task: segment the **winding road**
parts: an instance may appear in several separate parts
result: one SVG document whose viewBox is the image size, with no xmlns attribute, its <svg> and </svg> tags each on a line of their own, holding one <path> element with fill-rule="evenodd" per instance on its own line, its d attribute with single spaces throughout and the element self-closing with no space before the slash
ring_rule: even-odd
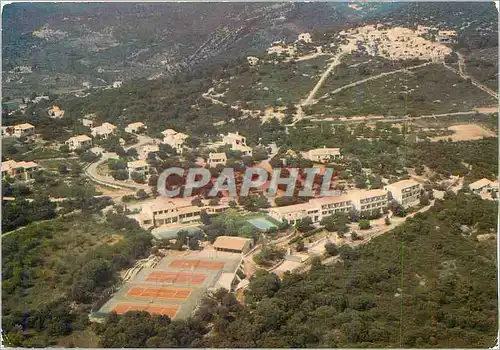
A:
<svg viewBox="0 0 500 350">
<path fill-rule="evenodd" d="M 106 186 L 117 189 L 126 189 L 131 190 L 148 189 L 148 186 L 139 184 L 131 183 L 125 183 L 125 182 L 116 180 L 112 177 L 108 175 L 107 176 L 99 174 L 97 170 L 99 166 L 105 163 L 110 157 L 105 153 L 103 153 L 101 158 L 87 166 L 84 171 L 88 178 L 94 182 L 101 185 Z M 149 144 L 153 144 L 153 139 L 147 136 L 143 135 L 138 135 L 138 142 L 124 149 L 137 148 Z"/>
</svg>

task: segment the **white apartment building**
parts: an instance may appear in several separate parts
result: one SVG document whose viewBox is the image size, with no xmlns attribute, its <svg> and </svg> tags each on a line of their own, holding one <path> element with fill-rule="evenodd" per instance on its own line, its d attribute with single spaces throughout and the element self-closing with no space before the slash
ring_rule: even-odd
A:
<svg viewBox="0 0 500 350">
<path fill-rule="evenodd" d="M 356 193 L 351 193 L 350 196 L 352 199 L 353 207 L 361 213 L 368 212 L 373 212 L 375 211 L 382 212 L 382 210 L 388 206 L 388 192 L 383 189 L 372 189 L 374 190 L 360 191 Z"/>
<path fill-rule="evenodd" d="M 223 165 L 225 165 L 227 161 L 227 156 L 225 152 L 220 152 L 222 153 L 210 153 L 209 156 L 207 163 L 210 167 L 215 167 L 220 164 Z"/>
<path fill-rule="evenodd" d="M 472 183 L 468 186 L 471 191 L 476 194 L 485 193 L 489 190 L 492 183 L 489 179 L 485 178 L 481 179 Z"/>
<path fill-rule="evenodd" d="M 69 148 L 70 150 L 74 150 L 92 146 L 92 140 L 89 136 L 85 135 L 78 135 L 78 136 L 71 137 L 71 138 L 64 142 Z"/>
<path fill-rule="evenodd" d="M 247 146 L 246 141 L 246 137 L 242 136 L 237 132 L 235 133 L 229 133 L 223 137 L 223 143 L 226 144 L 231 145 L 231 149 L 236 151 L 240 151 L 244 156 L 252 156 L 253 151 L 251 147 Z"/>
<path fill-rule="evenodd" d="M 138 214 L 129 215 L 128 217 L 135 219 L 139 223 L 141 227 L 147 228 L 148 227 L 155 227 L 175 223 L 185 223 L 200 220 L 200 215 L 202 208 L 197 206 L 193 206 L 189 203 L 185 201 L 180 202 L 164 197 L 157 197 L 156 199 L 147 203 L 142 205 L 140 213 Z"/>
<path fill-rule="evenodd" d="M 112 88 L 120 88 L 122 85 L 122 81 L 115 81 L 112 86 L 114 87 Z"/>
<path fill-rule="evenodd" d="M 91 131 L 92 136 L 95 137 L 99 136 L 104 139 L 106 139 L 115 131 L 116 127 L 116 126 L 107 122 L 106 122 L 101 125 L 97 127 L 92 128 Z"/>
<path fill-rule="evenodd" d="M 24 137 L 32 135 L 36 134 L 35 133 L 35 127 L 32 125 L 28 123 L 24 123 L 22 124 L 14 125 L 13 128 L 13 136 L 18 137 Z"/>
<path fill-rule="evenodd" d="M 32 179 L 34 172 L 40 169 L 40 166 L 36 163 L 32 161 L 26 162 L 25 161 L 17 162 L 13 160 L 2 162 L 1 167 L 2 178 L 9 176 L 18 180 L 23 181 L 28 181 Z"/>
<path fill-rule="evenodd" d="M 346 196 L 338 196 L 336 197 L 328 197 L 313 199 L 308 202 L 289 206 L 277 207 L 273 207 L 269 209 L 269 215 L 273 218 L 279 221 L 287 220 L 291 224 L 295 224 L 306 217 L 310 217 L 314 224 L 321 221 L 323 217 L 342 212 L 347 213 L 352 209 L 352 201 L 350 197 Z"/>
<path fill-rule="evenodd" d="M 146 160 L 138 160 L 137 161 L 127 162 L 127 168 L 129 175 L 130 175 L 134 172 L 147 176 L 149 173 L 149 166 Z"/>
<path fill-rule="evenodd" d="M 342 157 L 340 150 L 340 148 L 330 148 L 322 147 L 324 148 L 312 149 L 314 150 L 309 150 L 306 155 L 306 158 L 314 162 L 327 163 L 331 161 L 340 160 Z"/>
<path fill-rule="evenodd" d="M 125 131 L 128 133 L 136 133 L 141 129 L 147 129 L 147 127 L 141 122 L 133 122 L 135 123 L 128 124 L 126 128 L 125 126 Z"/>
<path fill-rule="evenodd" d="M 158 153 L 159 151 L 159 146 L 157 145 L 147 145 L 143 147 L 140 152 L 140 157 L 143 159 L 147 159 L 150 153 Z"/>
<path fill-rule="evenodd" d="M 310 33 L 302 33 L 298 35 L 298 41 L 302 41 L 306 43 L 310 43 L 312 42 L 312 38 Z"/>
<path fill-rule="evenodd" d="M 170 145 L 171 147 L 175 149 L 178 154 L 182 153 L 183 147 L 183 143 L 184 145 L 185 141 L 189 136 L 183 133 L 178 132 L 172 129 L 167 129 L 162 132 L 164 136 L 163 143 Z"/>
<path fill-rule="evenodd" d="M 421 189 L 421 185 L 417 182 L 413 180 L 403 180 L 387 185 L 386 190 L 390 192 L 394 200 L 405 208 L 407 208 L 419 204 L 420 195 Z"/>
</svg>

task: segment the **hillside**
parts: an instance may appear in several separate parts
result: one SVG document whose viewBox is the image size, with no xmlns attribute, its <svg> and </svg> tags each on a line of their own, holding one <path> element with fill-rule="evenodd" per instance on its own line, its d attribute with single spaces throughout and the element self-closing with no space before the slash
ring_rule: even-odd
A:
<svg viewBox="0 0 500 350">
<path fill-rule="evenodd" d="M 145 313 L 129 313 L 122 317 L 110 317 L 107 323 L 94 328 L 100 337 L 100 345 L 107 347 L 226 347 L 305 348 L 346 347 L 444 348 L 491 347 L 497 337 L 496 243 L 496 203 L 461 193 L 437 203 L 435 207 L 410 219 L 403 225 L 355 249 L 345 246 L 339 248 L 339 256 L 333 266 L 325 266 L 313 261 L 311 270 L 303 275 L 286 273 L 281 281 L 273 274 L 261 270 L 253 276 L 242 303 L 238 302 L 233 295 L 219 292 L 204 300 L 196 315 L 186 322 L 172 321 L 161 317 L 151 318 Z M 459 225 L 474 227 L 472 235 L 463 235 Z"/>
<path fill-rule="evenodd" d="M 94 86 L 110 85 L 114 80 L 126 80 L 140 77 L 153 78 L 191 68 L 210 59 L 233 59 L 262 49 L 274 40 L 296 38 L 297 33 L 315 30 L 331 23 L 343 23 L 349 18 L 359 18 L 364 14 L 350 9 L 344 4 L 253 3 L 216 3 L 196 4 L 184 3 L 140 4 L 96 4 L 13 4 L 5 6 L 3 14 L 3 72 L 4 94 L 20 97 L 25 91 L 61 92 L 83 88 L 82 83 L 87 82 Z"/>
</svg>

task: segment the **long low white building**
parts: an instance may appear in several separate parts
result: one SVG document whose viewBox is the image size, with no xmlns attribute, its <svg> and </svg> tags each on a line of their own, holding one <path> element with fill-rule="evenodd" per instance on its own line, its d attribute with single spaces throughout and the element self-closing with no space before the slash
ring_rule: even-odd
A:
<svg viewBox="0 0 500 350">
<path fill-rule="evenodd" d="M 184 200 L 174 199 L 163 197 L 157 197 L 156 199 L 142 203 L 140 206 L 139 213 L 128 215 L 128 217 L 137 221 L 141 227 L 145 228 L 161 226 L 171 224 L 179 224 L 188 223 L 193 221 L 197 221 L 201 219 L 201 211 L 204 210 L 209 214 L 218 214 L 230 208 L 228 205 L 210 206 L 199 207 L 191 205 L 190 201 Z"/>
</svg>

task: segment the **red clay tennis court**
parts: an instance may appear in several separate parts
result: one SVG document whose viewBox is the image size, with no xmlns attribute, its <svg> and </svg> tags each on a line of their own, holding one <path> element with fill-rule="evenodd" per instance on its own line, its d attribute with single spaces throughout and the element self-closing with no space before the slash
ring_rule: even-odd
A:
<svg viewBox="0 0 500 350">
<path fill-rule="evenodd" d="M 224 262 L 207 260 L 191 259 L 176 259 L 169 263 L 169 267 L 176 268 L 202 269 L 211 270 L 221 270 L 224 266 Z"/>
<path fill-rule="evenodd" d="M 153 287 L 134 287 L 129 289 L 126 295 L 131 297 L 152 298 L 157 298 L 175 300 L 185 300 L 189 297 L 191 293 L 190 289 L 179 288 Z"/>
<path fill-rule="evenodd" d="M 205 281 L 206 275 L 202 273 L 177 272 L 169 272 L 157 271 L 155 272 L 151 272 L 146 279 L 147 282 L 152 282 L 175 283 L 180 283 L 201 284 Z"/>
<path fill-rule="evenodd" d="M 123 314 L 129 311 L 146 311 L 152 314 L 162 315 L 166 315 L 171 318 L 175 316 L 179 308 L 180 307 L 172 305 L 166 306 L 150 305 L 128 304 L 119 304 L 112 310 L 119 314 Z"/>
</svg>

